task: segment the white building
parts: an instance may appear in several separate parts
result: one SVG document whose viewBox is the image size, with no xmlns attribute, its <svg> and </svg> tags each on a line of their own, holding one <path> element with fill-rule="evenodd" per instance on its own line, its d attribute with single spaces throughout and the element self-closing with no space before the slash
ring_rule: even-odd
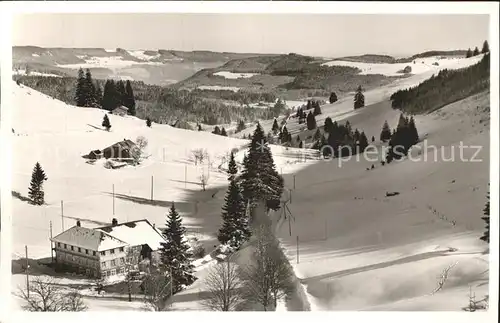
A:
<svg viewBox="0 0 500 323">
<path fill-rule="evenodd" d="M 75 271 L 93 277 L 106 277 L 125 273 L 128 268 L 138 269 L 140 262 L 159 261 L 159 250 L 165 239 L 159 231 L 146 220 L 141 220 L 118 224 L 115 218 L 110 226 L 95 228 L 84 228 L 78 224 L 51 239 L 56 255 L 56 263 L 67 266 L 69 271 Z"/>
</svg>

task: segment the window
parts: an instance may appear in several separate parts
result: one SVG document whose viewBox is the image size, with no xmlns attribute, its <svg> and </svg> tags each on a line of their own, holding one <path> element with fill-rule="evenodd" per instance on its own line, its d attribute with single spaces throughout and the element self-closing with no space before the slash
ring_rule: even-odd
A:
<svg viewBox="0 0 500 323">
<path fill-rule="evenodd" d="M 124 252 L 124 247 L 120 247 L 119 251 L 122 252 Z"/>
<path fill-rule="evenodd" d="M 64 248 L 67 249 L 67 244 L 64 244 Z"/>
<path fill-rule="evenodd" d="M 74 249 L 74 247 L 72 245 L 71 248 L 72 252 Z"/>
<path fill-rule="evenodd" d="M 61 243 L 59 241 L 57 244 L 58 247 L 61 247 Z"/>
<path fill-rule="evenodd" d="M 100 255 L 104 256 L 105 255 L 105 251 L 101 251 L 100 254 Z"/>
<path fill-rule="evenodd" d="M 116 275 L 116 270 L 114 269 L 110 271 L 110 274 L 111 276 Z"/>
<path fill-rule="evenodd" d="M 101 262 L 101 267 L 104 268 L 106 267 L 106 262 L 104 261 L 105 262 Z"/>
<path fill-rule="evenodd" d="M 78 252 L 81 252 L 81 248 L 79 246 L 78 248 Z"/>
<path fill-rule="evenodd" d="M 115 260 L 111 260 L 111 266 L 114 266 L 112 267 L 116 266 Z"/>
<path fill-rule="evenodd" d="M 96 256 L 96 251 L 93 251 L 93 256 Z"/>
<path fill-rule="evenodd" d="M 125 262 L 125 258 L 123 257 L 121 258 L 120 259 L 120 264 L 122 264 L 122 266 Z"/>
<path fill-rule="evenodd" d="M 89 250 L 87 248 L 86 250 L 86 254 L 89 254 Z"/>
<path fill-rule="evenodd" d="M 114 254 L 115 253 L 113 248 L 112 250 L 111 248 L 110 253 L 110 254 Z"/>
<path fill-rule="evenodd" d="M 125 267 L 121 267 L 120 269 L 120 273 L 123 274 L 125 273 Z"/>
</svg>

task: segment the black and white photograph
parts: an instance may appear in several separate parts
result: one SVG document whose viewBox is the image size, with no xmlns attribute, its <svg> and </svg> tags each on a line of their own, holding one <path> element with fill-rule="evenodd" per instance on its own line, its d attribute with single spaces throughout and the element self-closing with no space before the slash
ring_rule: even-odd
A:
<svg viewBox="0 0 500 323">
<path fill-rule="evenodd" d="M 498 11 L 498 3 L 456 13 L 450 10 L 458 3 L 441 4 L 442 12 L 400 12 L 335 12 L 335 3 L 321 3 L 325 10 L 310 12 L 251 11 L 258 2 L 236 12 L 168 12 L 166 4 L 156 11 L 151 3 L 151 12 L 83 12 L 64 4 L 69 11 L 12 12 L 12 65 L 9 85 L 1 90 L 10 92 L 8 133 L 12 156 L 9 228 L 11 259 L 2 259 L 11 269 L 10 288 L 10 312 L 99 312 L 252 311 L 263 312 L 406 311 L 479 312 L 494 323 L 498 300 L 498 262 L 498 177 L 498 129 Z M 490 228 L 490 197 L 494 218 Z"/>
</svg>

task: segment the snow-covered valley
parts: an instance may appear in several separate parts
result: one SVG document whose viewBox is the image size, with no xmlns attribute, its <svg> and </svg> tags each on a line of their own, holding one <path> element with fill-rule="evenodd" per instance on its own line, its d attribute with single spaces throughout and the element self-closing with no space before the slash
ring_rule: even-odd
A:
<svg viewBox="0 0 500 323">
<path fill-rule="evenodd" d="M 478 299 L 488 295 L 488 247 L 478 239 L 483 226 L 480 216 L 488 189 L 489 171 L 489 92 L 483 92 L 416 119 L 421 136 L 447 154 L 461 143 L 483 147 L 477 157 L 482 162 L 404 161 L 367 170 L 373 163 L 364 159 L 343 161 L 340 168 L 337 160 L 327 161 L 312 158 L 317 151 L 271 146 L 277 169 L 285 177 L 286 199 L 293 197 L 288 205 L 295 219 L 288 224 L 279 212 L 269 214 L 277 225 L 277 235 L 305 291 L 311 310 L 458 310 L 468 304 L 468 292 L 471 285 Z M 13 194 L 13 259 L 23 258 L 26 244 L 32 259 L 50 257 L 50 224 L 55 235 L 81 221 L 82 226 L 93 227 L 111 223 L 112 217 L 122 222 L 146 218 L 158 227 L 163 227 L 170 202 L 175 202 L 190 235 L 198 238 L 209 252 L 214 248 L 227 181 L 226 165 L 229 152 L 235 149 L 237 162 L 242 162 L 248 141 L 156 124 L 149 129 L 144 121 L 133 117 L 110 116 L 111 132 L 101 128 L 103 110 L 70 106 L 24 86 L 13 83 Z M 481 57 L 455 60 L 417 72 L 390 85 L 365 92 L 367 108 L 352 111 L 352 96 L 321 107 L 323 113 L 315 118 L 320 126 L 327 116 L 339 121 L 349 120 L 354 128 L 363 129 L 369 138 L 378 136 L 384 120 L 394 127 L 400 112 L 391 108 L 388 98 L 395 90 L 416 85 L 444 68 L 457 69 L 475 64 Z M 102 149 L 124 139 L 135 140 L 140 135 L 148 140 L 147 157 L 140 165 L 114 169 L 104 168 L 104 162 L 86 163 L 82 156 L 96 149 Z M 179 310 L 201 310 L 197 294 L 203 291 L 203 278 L 213 261 L 197 264 L 197 282 L 178 295 L 172 307 Z M 39 161 L 49 178 L 45 185 L 46 206 L 32 206 L 25 201 L 33 167 Z M 89 310 L 124 309 L 139 310 L 141 303 L 91 298 Z M 193 149 L 206 149 L 210 159 L 202 164 L 194 164 Z M 286 126 L 291 133 L 298 134 L 303 126 L 291 119 Z M 13 291 L 24 283 L 24 276 L 17 274 L 12 279 Z M 201 174 L 210 174 L 206 192 L 200 185 Z M 272 127 L 272 120 L 262 120 L 266 133 Z M 452 265 L 438 291 L 443 271 Z M 398 191 L 400 196 L 386 197 L 387 191 Z M 238 135 L 254 132 L 252 126 Z M 310 156 L 308 161 L 299 160 L 304 155 Z M 435 213 L 447 215 L 448 222 Z"/>
</svg>

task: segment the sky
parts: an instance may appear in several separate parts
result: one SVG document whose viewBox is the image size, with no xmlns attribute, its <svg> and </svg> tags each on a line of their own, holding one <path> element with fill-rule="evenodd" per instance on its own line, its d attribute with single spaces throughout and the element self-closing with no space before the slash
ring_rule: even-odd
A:
<svg viewBox="0 0 500 323">
<path fill-rule="evenodd" d="M 484 40 L 488 39 L 489 29 L 489 15 L 415 15 L 285 14 L 175 14 L 156 13 L 88 14 L 74 13 L 38 14 L 15 16 L 13 23 L 13 46 L 30 45 L 44 47 L 149 49 L 204 50 L 252 53 L 295 53 L 319 56 L 332 56 L 369 54 L 385 54 L 395 56 L 405 56 L 429 50 L 444 50 L 465 49 L 476 46 L 480 48 Z"/>
</svg>

